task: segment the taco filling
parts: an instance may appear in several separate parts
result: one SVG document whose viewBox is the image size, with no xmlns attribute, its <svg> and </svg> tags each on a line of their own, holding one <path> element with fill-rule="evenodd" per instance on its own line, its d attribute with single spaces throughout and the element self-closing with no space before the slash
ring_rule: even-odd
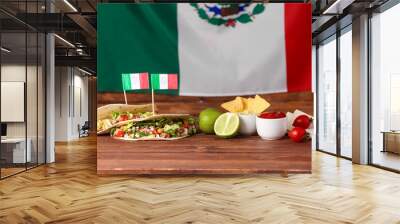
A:
<svg viewBox="0 0 400 224">
<path fill-rule="evenodd" d="M 97 131 L 102 131 L 112 127 L 116 124 L 120 122 L 127 121 L 127 120 L 140 119 L 147 118 L 153 115 L 152 112 L 140 112 L 136 113 L 126 112 L 112 112 L 112 114 L 111 118 L 101 119 L 103 120 L 98 120 L 97 125 Z"/>
<path fill-rule="evenodd" d="M 111 131 L 111 136 L 128 140 L 151 139 L 165 139 L 169 139 L 180 138 L 190 136 L 196 134 L 196 123 L 195 119 L 191 117 L 185 118 L 162 118 L 155 120 L 149 120 L 137 122 L 133 121 L 127 123 L 127 124 L 120 127 L 114 128 Z"/>
</svg>

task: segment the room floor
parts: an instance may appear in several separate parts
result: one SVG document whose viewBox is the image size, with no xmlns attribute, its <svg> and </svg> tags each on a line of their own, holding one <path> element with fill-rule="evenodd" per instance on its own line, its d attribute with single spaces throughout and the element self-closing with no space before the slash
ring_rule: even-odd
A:
<svg viewBox="0 0 400 224">
<path fill-rule="evenodd" d="M 1 168 L 1 172 L 2 178 L 17 174 L 18 173 L 25 171 L 25 164 L 18 164 L 18 166 L 16 167 L 12 167 L 8 166 L 5 168 Z M 36 166 L 36 164 L 31 163 L 27 163 L 27 168 L 30 169 L 35 168 Z"/>
<path fill-rule="evenodd" d="M 373 154 L 373 163 L 378 165 L 391 168 L 396 170 L 400 170 L 400 155 L 398 154 L 393 153 L 389 152 L 383 152 L 376 150 Z"/>
<path fill-rule="evenodd" d="M 208 176 L 116 176 L 100 177 L 96 175 L 96 139 L 92 137 L 73 142 L 57 144 L 57 163 L 40 167 L 7 179 L 0 181 L 0 223 L 185 223 L 386 223 L 400 223 L 400 179 L 398 174 L 367 166 L 352 165 L 350 161 L 313 151 L 313 174 L 290 175 L 286 178 L 279 175 Z"/>
</svg>

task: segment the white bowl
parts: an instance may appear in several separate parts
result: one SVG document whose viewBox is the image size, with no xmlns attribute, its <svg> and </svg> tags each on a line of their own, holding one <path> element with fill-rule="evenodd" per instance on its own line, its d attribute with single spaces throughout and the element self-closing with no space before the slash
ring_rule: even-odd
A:
<svg viewBox="0 0 400 224">
<path fill-rule="evenodd" d="M 272 119 L 268 119 L 257 117 L 256 118 L 256 127 L 258 135 L 263 139 L 270 140 L 275 140 L 280 139 L 285 136 L 285 135 L 287 131 L 287 121 L 286 117 L 282 118 Z"/>
<path fill-rule="evenodd" d="M 240 124 L 239 133 L 242 135 L 252 135 L 256 133 L 256 115 L 252 114 L 247 114 L 239 113 Z"/>
</svg>

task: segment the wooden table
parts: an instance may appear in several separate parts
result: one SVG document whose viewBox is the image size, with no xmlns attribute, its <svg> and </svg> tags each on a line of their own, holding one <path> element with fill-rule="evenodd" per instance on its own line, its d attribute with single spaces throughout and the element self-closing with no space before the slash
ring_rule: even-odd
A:
<svg viewBox="0 0 400 224">
<path fill-rule="evenodd" d="M 112 139 L 110 136 L 97 136 L 97 173 L 101 175 L 120 174 L 236 174 L 259 173 L 311 173 L 311 143 L 295 143 L 288 139 L 273 141 L 262 140 L 258 136 L 244 137 L 238 137 L 231 139 L 221 139 L 211 135 L 201 134 L 176 141 L 141 141 L 131 142 Z"/>
<path fill-rule="evenodd" d="M 382 152 L 389 152 L 393 153 L 400 154 L 400 131 L 384 131 L 380 132 L 383 134 L 383 148 Z"/>
</svg>

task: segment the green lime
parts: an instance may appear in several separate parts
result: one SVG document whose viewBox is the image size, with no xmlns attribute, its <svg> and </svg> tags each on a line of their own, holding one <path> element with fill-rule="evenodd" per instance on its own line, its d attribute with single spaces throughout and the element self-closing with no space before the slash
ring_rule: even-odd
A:
<svg viewBox="0 0 400 224">
<path fill-rule="evenodd" d="M 214 125 L 214 130 L 217 136 L 221 137 L 228 138 L 232 137 L 236 135 L 239 129 L 239 117 L 236 113 L 232 113 L 228 112 L 229 113 L 225 113 L 218 117 Z"/>
<path fill-rule="evenodd" d="M 222 113 L 219 111 L 213 108 L 209 108 L 202 110 L 199 115 L 199 127 L 202 132 L 208 134 L 214 134 L 214 124 L 216 120 Z"/>
</svg>

